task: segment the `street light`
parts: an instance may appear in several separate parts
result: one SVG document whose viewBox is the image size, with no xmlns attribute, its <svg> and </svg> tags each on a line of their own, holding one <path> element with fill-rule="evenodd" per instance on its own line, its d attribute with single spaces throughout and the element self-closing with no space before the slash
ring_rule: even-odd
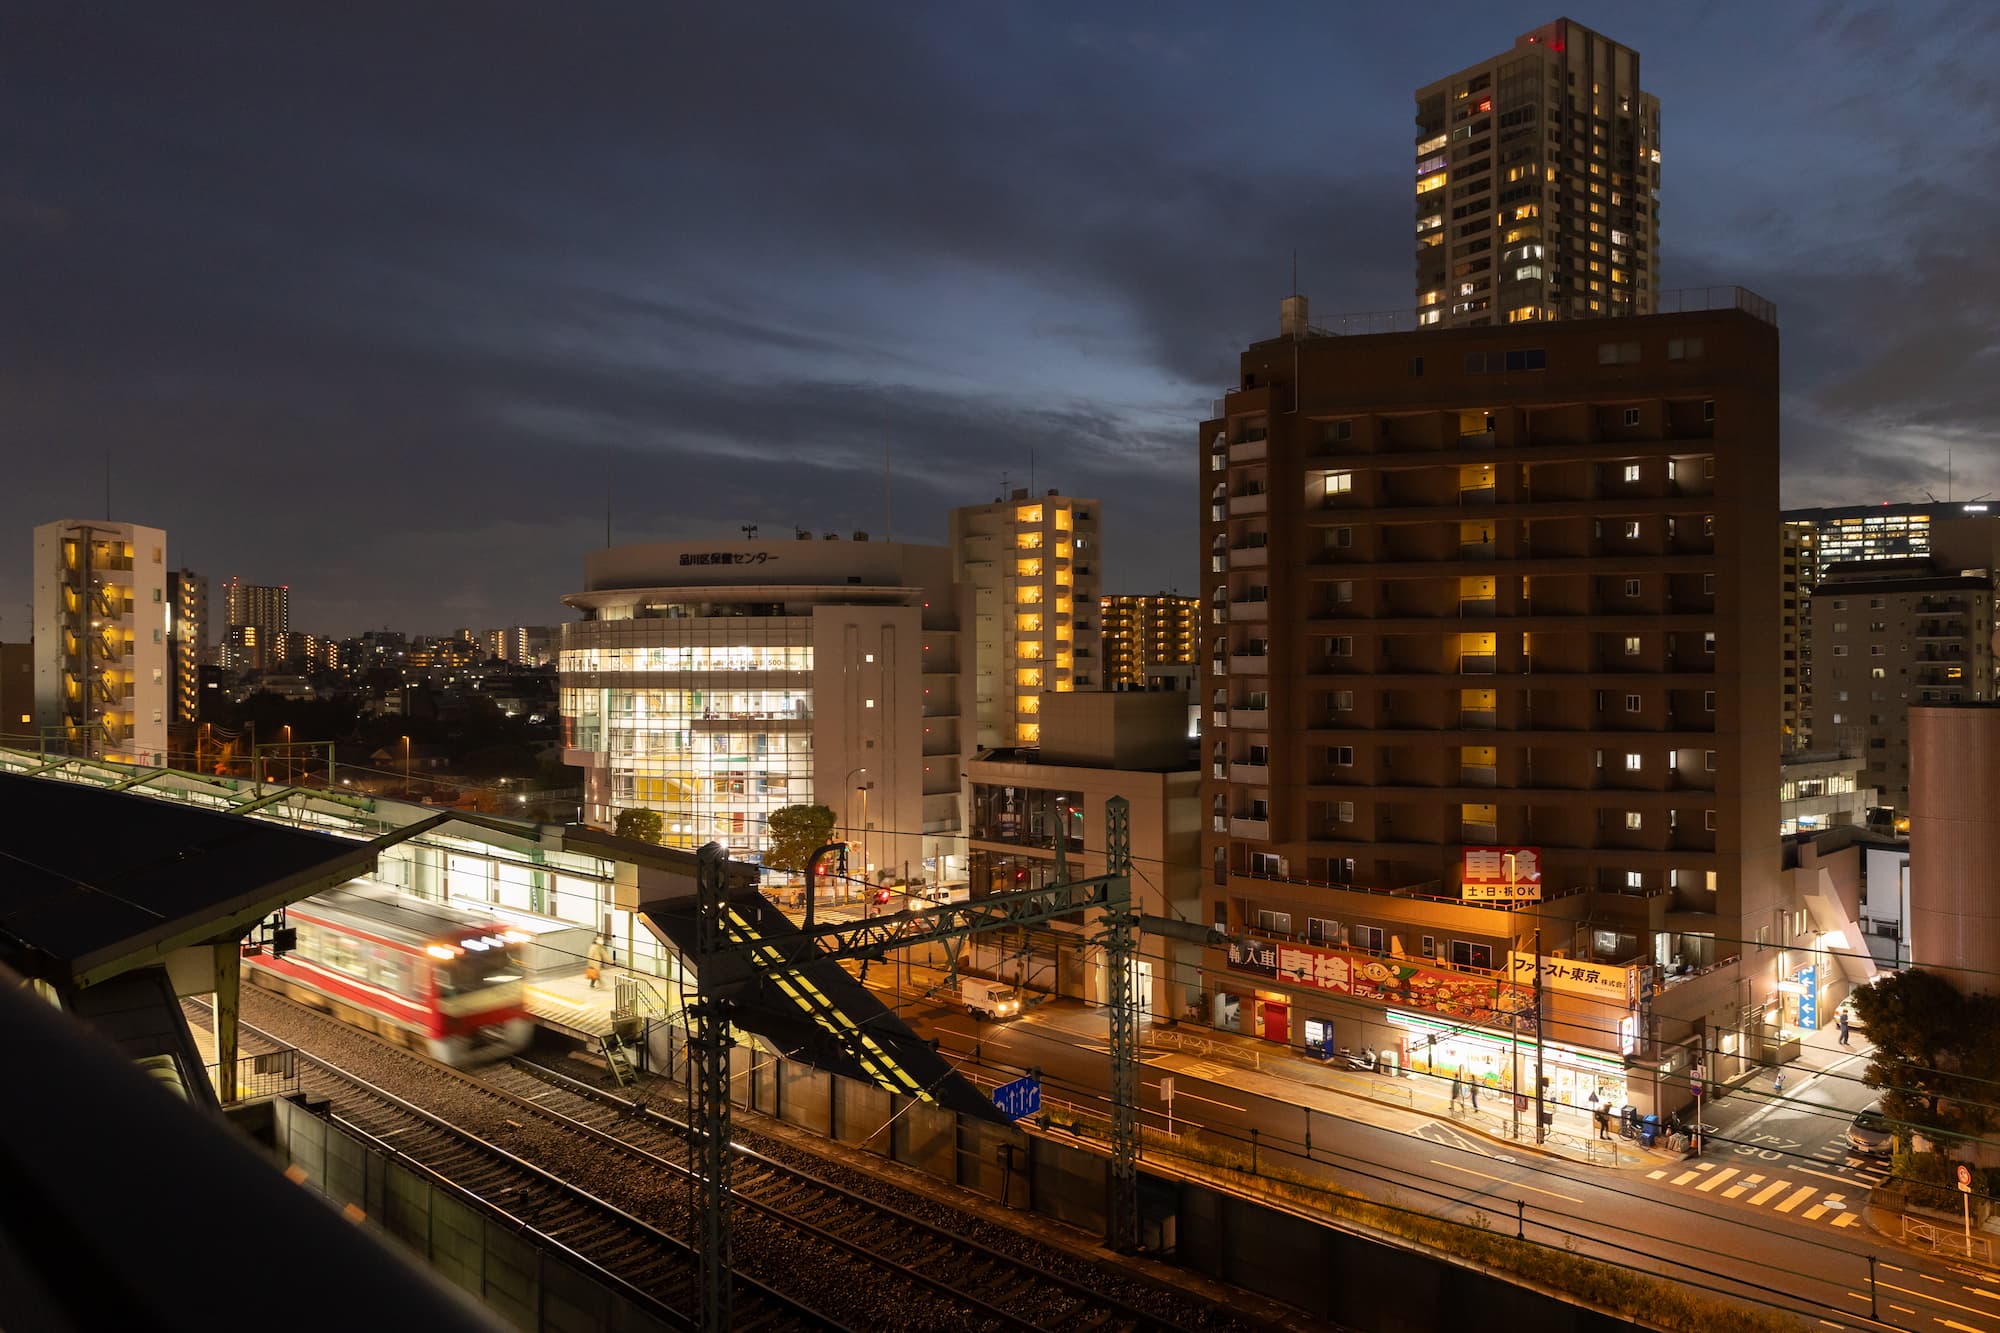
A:
<svg viewBox="0 0 2000 1333">
<path fill-rule="evenodd" d="M 862 791 L 863 805 L 862 819 L 865 827 L 866 813 L 866 787 L 855 783 L 856 775 L 864 775 L 870 770 L 865 766 L 858 766 L 848 771 L 843 783 L 843 816 L 849 816 L 845 820 L 849 842 L 855 841 L 855 827 L 851 819 L 852 808 L 851 791 Z M 848 891 L 848 885 L 843 880 L 839 900 L 845 902 Z M 866 878 L 866 850 L 864 841 L 862 863 L 863 877 Z"/>
</svg>

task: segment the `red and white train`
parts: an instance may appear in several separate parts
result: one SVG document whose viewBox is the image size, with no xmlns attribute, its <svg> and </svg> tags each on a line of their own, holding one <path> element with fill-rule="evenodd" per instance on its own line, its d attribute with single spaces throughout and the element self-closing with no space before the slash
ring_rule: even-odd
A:
<svg viewBox="0 0 2000 1333">
<path fill-rule="evenodd" d="M 297 928 L 296 949 L 276 958 L 262 951 L 248 959 L 253 980 L 451 1064 L 512 1053 L 528 1045 L 534 1027 L 524 1004 L 524 979 L 516 946 L 529 938 L 480 916 L 377 886 L 343 888 L 304 900 L 287 909 L 287 923 Z"/>
</svg>

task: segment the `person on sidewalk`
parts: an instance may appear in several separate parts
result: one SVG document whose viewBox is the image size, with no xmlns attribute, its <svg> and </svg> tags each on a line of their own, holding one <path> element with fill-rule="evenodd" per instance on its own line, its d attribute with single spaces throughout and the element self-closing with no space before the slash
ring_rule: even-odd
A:
<svg viewBox="0 0 2000 1333">
<path fill-rule="evenodd" d="M 1598 1138 L 1607 1140 L 1612 1137 L 1609 1131 L 1609 1125 L 1610 1117 L 1608 1105 L 1600 1103 L 1595 1107 L 1594 1116 Z"/>
<path fill-rule="evenodd" d="M 1837 1015 L 1838 1043 L 1843 1047 L 1849 1046 L 1850 1028 L 1849 1019 L 1845 1010 L 1838 1010 Z"/>
<path fill-rule="evenodd" d="M 601 936 L 594 936 L 587 951 L 585 973 L 590 989 L 600 988 L 601 973 L 606 961 L 606 955 Z"/>
<path fill-rule="evenodd" d="M 1454 1074 L 1451 1084 L 1450 1093 L 1450 1105 L 1453 1110 L 1457 1109 L 1461 1101 L 1463 1088 L 1460 1078 Z"/>
<path fill-rule="evenodd" d="M 1470 1109 L 1476 1113 L 1478 1109 L 1478 1081 L 1475 1077 L 1466 1084 L 1469 1099 Z"/>
</svg>

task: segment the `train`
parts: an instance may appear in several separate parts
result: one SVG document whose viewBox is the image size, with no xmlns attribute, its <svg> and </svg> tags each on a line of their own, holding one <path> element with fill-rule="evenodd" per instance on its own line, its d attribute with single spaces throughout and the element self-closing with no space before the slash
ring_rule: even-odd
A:
<svg viewBox="0 0 2000 1333">
<path fill-rule="evenodd" d="M 530 937 L 475 914 L 377 886 L 356 886 L 320 894 L 287 908 L 287 923 L 297 929 L 295 948 L 279 956 L 261 950 L 246 959 L 252 981 L 455 1066 L 523 1050 L 533 1035 L 518 947 Z"/>
</svg>

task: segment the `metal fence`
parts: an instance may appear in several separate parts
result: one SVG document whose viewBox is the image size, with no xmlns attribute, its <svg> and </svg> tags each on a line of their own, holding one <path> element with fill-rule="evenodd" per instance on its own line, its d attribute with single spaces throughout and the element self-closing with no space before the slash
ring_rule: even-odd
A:
<svg viewBox="0 0 2000 1333">
<path fill-rule="evenodd" d="M 281 1096 L 298 1091 L 298 1051 L 292 1047 L 269 1053 L 240 1056 L 235 1062 L 237 1100 Z M 212 1087 L 220 1094 L 222 1087 L 222 1065 L 218 1063 L 206 1065 L 206 1070 Z"/>
</svg>

